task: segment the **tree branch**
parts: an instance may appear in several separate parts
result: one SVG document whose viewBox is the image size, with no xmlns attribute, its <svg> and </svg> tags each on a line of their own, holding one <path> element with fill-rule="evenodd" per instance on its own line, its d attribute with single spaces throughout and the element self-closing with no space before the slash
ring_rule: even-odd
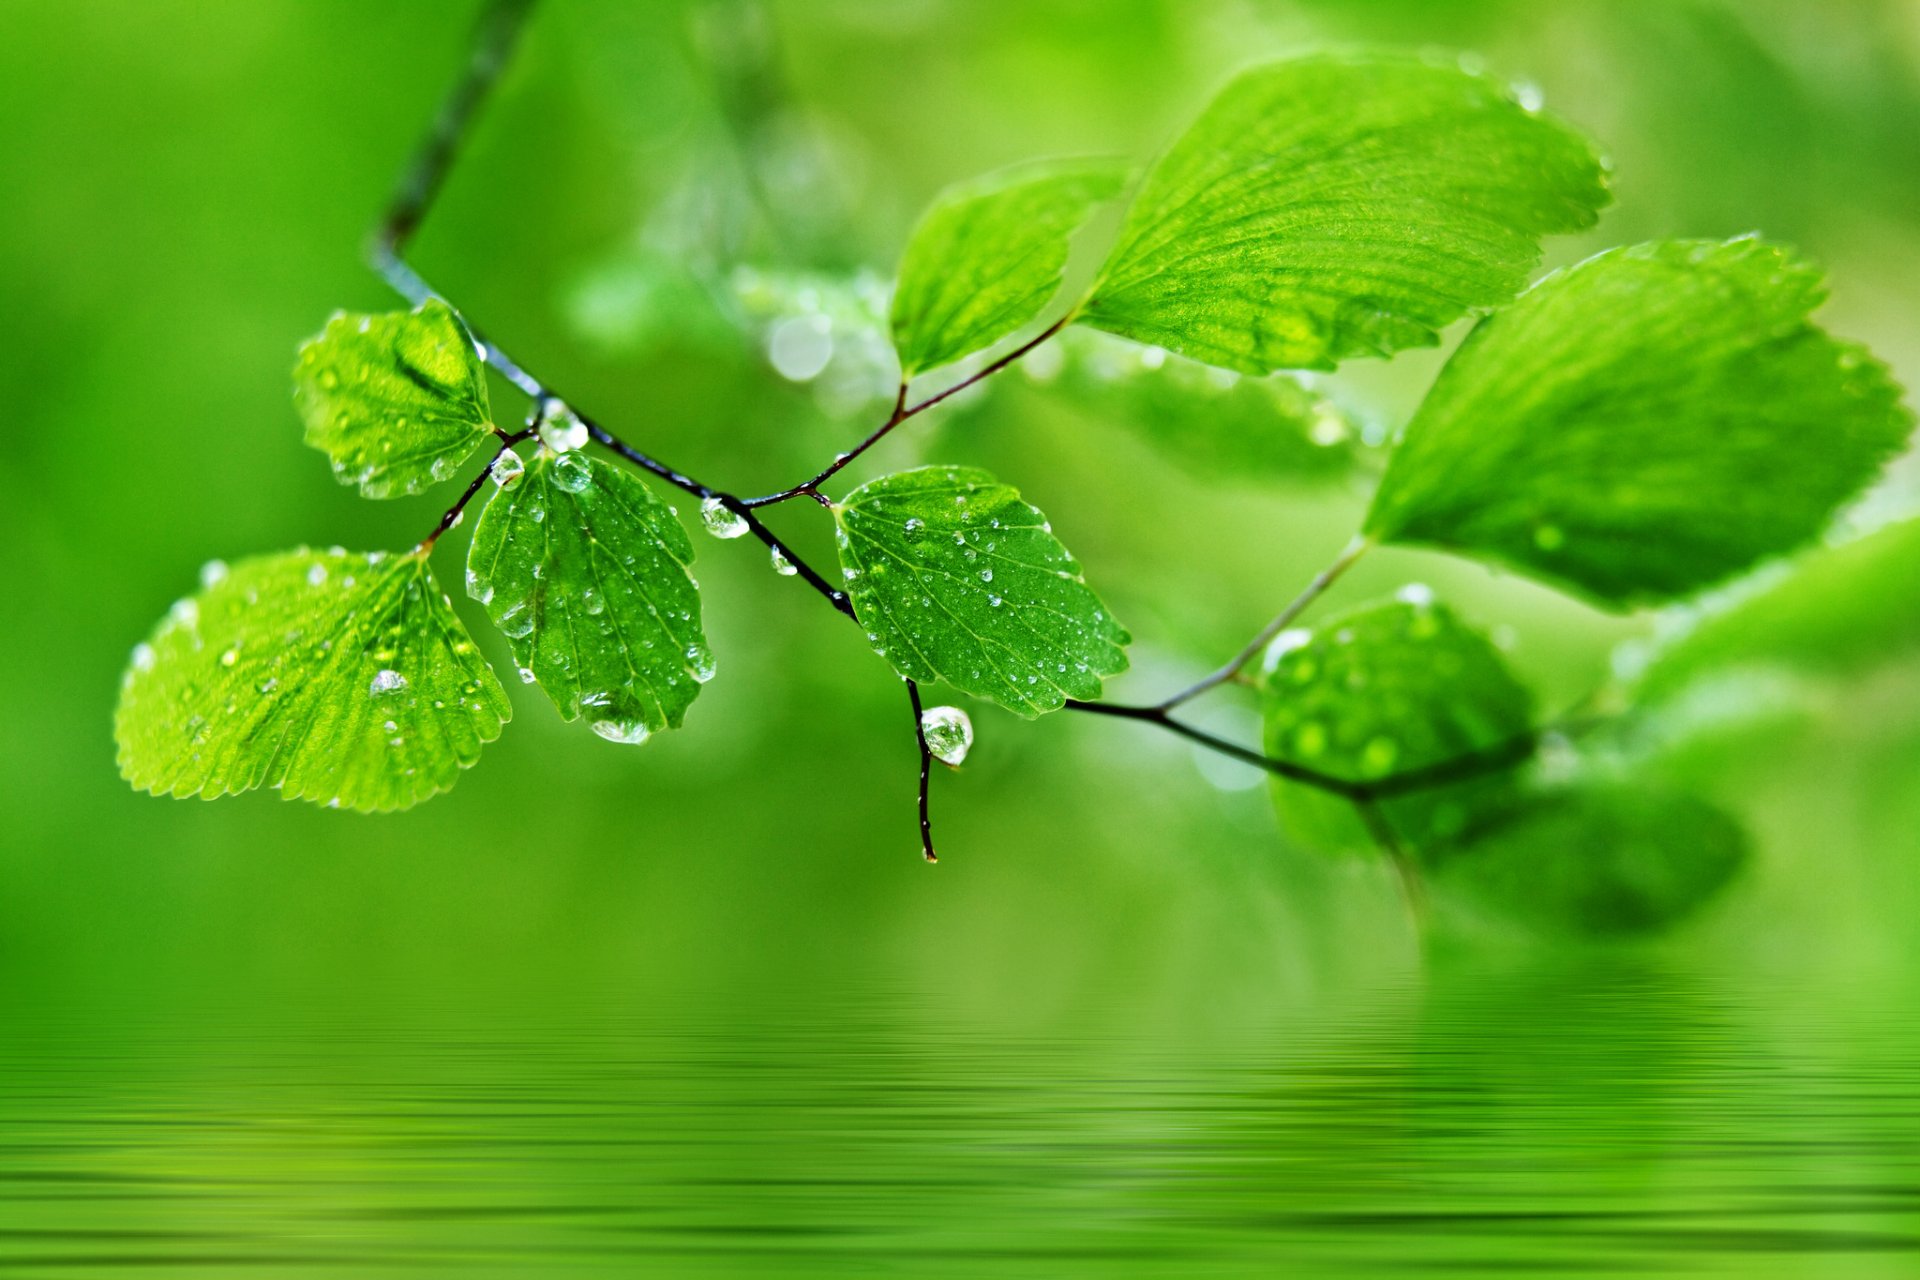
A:
<svg viewBox="0 0 1920 1280">
<path fill-rule="evenodd" d="M 907 386 L 904 381 L 900 387 L 893 410 L 888 419 L 851 450 L 838 455 L 832 463 L 809 480 L 791 488 L 745 501 L 748 508 L 774 505 L 801 496 L 819 496 L 818 487 L 880 442 L 901 424 L 1006 368 L 1064 329 L 1074 317 L 1074 312 L 1070 311 L 1036 336 L 957 383 L 911 406 L 906 405 Z"/>
<path fill-rule="evenodd" d="M 1219 685 L 1234 680 L 1246 665 L 1259 655 L 1272 641 L 1335 583 L 1374 544 L 1363 536 L 1356 536 L 1332 563 L 1320 572 L 1297 597 L 1277 615 L 1227 663 L 1199 681 L 1156 705 L 1162 710 L 1171 710 Z"/>
<path fill-rule="evenodd" d="M 1369 782 L 1353 782 L 1263 754 L 1175 719 L 1170 712 L 1189 699 L 1235 677 L 1268 642 L 1332 585 L 1371 544 L 1359 538 L 1225 667 L 1159 705 L 1139 707 L 1068 700 L 1068 711 L 1143 722 L 1281 777 L 1352 800 L 1407 877 L 1411 864 L 1379 808 L 1381 800 L 1511 767 L 1531 756 L 1538 742 L 1534 734 L 1447 761 Z M 535 0 L 491 0 L 479 17 L 471 59 L 400 182 L 368 249 L 370 265 L 396 292 L 415 305 L 442 296 L 403 259 L 404 248 L 430 210 L 483 102 L 501 74 Z M 668 484 L 702 500 L 716 500 L 741 518 L 759 541 L 791 563 L 799 576 L 837 611 L 858 624 L 851 600 L 761 522 L 754 509 L 806 495 L 825 501 L 818 488 L 903 423 L 1002 370 L 1062 330 L 1074 318 L 1071 311 L 1039 334 L 948 388 L 908 406 L 903 383 L 887 422 L 804 484 L 750 501 L 710 486 L 632 446 L 586 414 L 572 410 L 596 443 Z M 521 432 L 501 435 L 501 447 L 424 542 L 429 547 L 457 522 L 508 447 L 533 435 L 542 421 L 564 401 L 469 323 L 480 357 L 534 401 L 533 417 Z M 936 861 L 928 807 L 932 756 L 921 721 L 922 699 L 917 681 L 903 677 L 908 691 L 920 759 L 918 808 L 923 856 Z"/>
</svg>

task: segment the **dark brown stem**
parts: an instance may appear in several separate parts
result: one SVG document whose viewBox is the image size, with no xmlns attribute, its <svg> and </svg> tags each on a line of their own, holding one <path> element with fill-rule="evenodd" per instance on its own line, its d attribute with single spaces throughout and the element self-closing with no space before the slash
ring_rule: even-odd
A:
<svg viewBox="0 0 1920 1280">
<path fill-rule="evenodd" d="M 820 497 L 819 487 L 882 440 L 903 423 L 1006 368 L 1064 329 L 1072 321 L 1074 313 L 1070 311 L 1033 338 L 953 385 L 911 406 L 906 405 L 907 383 L 902 382 L 891 414 L 878 428 L 851 450 L 838 455 L 831 464 L 809 480 L 788 489 L 745 501 L 748 508 L 774 505 L 801 496 Z"/>
<path fill-rule="evenodd" d="M 1299 595 L 1268 623 L 1233 658 L 1201 680 L 1157 704 L 1162 710 L 1170 710 L 1220 685 L 1237 679 L 1247 664 L 1255 658 L 1287 627 L 1334 584 L 1373 544 L 1367 539 L 1357 536 L 1333 562 L 1320 572 Z"/>
<path fill-rule="evenodd" d="M 918 683 L 914 679 L 903 677 L 909 696 L 919 757 L 918 796 L 918 815 L 923 857 L 930 864 L 938 861 L 933 841 L 930 817 L 930 780 L 933 755 L 926 738 L 923 718 L 923 705 Z"/>
</svg>

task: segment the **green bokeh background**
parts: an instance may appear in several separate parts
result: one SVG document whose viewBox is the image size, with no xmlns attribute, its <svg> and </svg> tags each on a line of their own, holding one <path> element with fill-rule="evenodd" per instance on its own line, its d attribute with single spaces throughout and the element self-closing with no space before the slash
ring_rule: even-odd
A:
<svg viewBox="0 0 1920 1280">
<path fill-rule="evenodd" d="M 464 55 L 467 5 L 343 1 L 5 3 L 0 3 L 0 393 L 0 530 L 9 548 L 0 747 L 0 1014 L 98 1023 L 294 1008 L 499 1007 L 599 992 L 637 1002 L 696 999 L 717 1016 L 887 973 L 942 1012 L 1032 1028 L 1071 1018 L 1174 1034 L 1257 1025 L 1420 963 L 1398 900 L 1379 868 L 1292 851 L 1275 830 L 1265 793 L 1147 730 L 1064 715 L 1030 724 L 982 707 L 967 769 L 935 779 L 941 865 L 916 856 L 911 731 L 900 686 L 853 632 L 747 542 L 697 546 L 718 675 L 679 731 L 636 750 L 608 746 L 515 684 L 516 723 L 451 794 L 400 817 L 366 819 L 253 796 L 211 804 L 136 796 L 115 775 L 109 719 L 126 653 L 207 561 L 307 543 L 404 547 L 432 526 L 440 500 L 359 501 L 300 440 L 287 381 L 294 346 L 334 309 L 390 306 L 358 251 L 387 190 Z M 886 270 L 918 208 L 943 184 L 1010 161 L 1063 152 L 1151 153 L 1235 66 L 1319 43 L 1469 48 L 1604 140 L 1615 161 L 1618 202 L 1591 236 L 1550 246 L 1555 262 L 1633 238 L 1765 231 L 1831 265 L 1829 323 L 1920 383 L 1920 5 L 1886 0 L 1751 3 L 1498 0 L 793 0 L 765 5 L 549 2 L 419 239 L 417 262 L 474 321 L 576 402 L 656 454 L 743 493 L 789 483 L 871 424 L 816 413 L 753 352 L 676 335 L 619 341 L 579 323 L 580 291 L 622 264 L 669 195 L 710 164 L 755 166 L 778 236 L 748 228 L 731 241 L 750 262 Z M 1834 978 L 1830 991 L 1881 989 L 1920 970 L 1920 662 L 1814 690 L 1765 732 L 1688 752 L 1671 766 L 1750 821 L 1760 857 L 1732 893 L 1664 946 L 1689 968 Z M 890 443 L 875 468 L 927 458 L 987 465 L 1044 508 L 1139 643 L 1117 696 L 1158 691 L 1226 654 L 1348 539 L 1364 503 L 1357 490 L 1207 484 L 1037 394 Z M 1603 675 L 1610 645 L 1650 624 L 1601 616 L 1549 591 L 1440 557 L 1396 551 L 1375 556 L 1338 589 L 1336 608 L 1419 578 L 1480 622 L 1512 629 L 1513 659 L 1556 707 Z M 1346 393 L 1395 422 L 1439 366 L 1434 352 L 1345 376 Z M 1862 519 L 1913 509 L 1917 475 L 1905 463 Z M 804 547 L 826 550 L 819 512 L 780 513 Z M 1229 697 L 1213 723 L 1252 736 Z M 459 582 L 457 543 L 439 552 L 442 581 Z M 497 662 L 507 649 L 468 611 Z"/>
</svg>

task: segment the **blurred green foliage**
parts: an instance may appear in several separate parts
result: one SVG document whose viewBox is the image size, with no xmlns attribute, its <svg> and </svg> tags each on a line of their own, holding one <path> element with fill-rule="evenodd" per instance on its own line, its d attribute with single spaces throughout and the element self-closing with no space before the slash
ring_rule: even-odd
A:
<svg viewBox="0 0 1920 1280">
<path fill-rule="evenodd" d="M 160 805 L 114 776 L 108 717 L 128 647 L 212 556 L 310 542 L 412 545 L 439 514 L 434 498 L 370 507 L 332 483 L 301 437 L 284 378 L 294 348 L 335 306 L 390 307 L 357 255 L 386 191 L 463 57 L 466 19 L 443 8 L 265 3 L 218 11 L 171 3 L 6 7 L 0 266 L 9 299 L 0 387 L 19 424 L 0 443 L 1 524 L 16 552 L 4 728 L 7 836 L 0 859 L 0 957 L 7 1000 L 122 1016 L 254 1000 L 474 1002 L 594 985 L 631 993 L 832 983 L 838 973 L 887 967 L 986 1017 L 1040 1023 L 1068 1007 L 1149 1024 L 1238 1019 L 1408 965 L 1413 944 L 1388 880 L 1296 850 L 1276 833 L 1257 779 L 1125 725 L 982 715 L 967 769 L 936 789 L 944 863 L 930 872 L 915 854 L 910 729 L 896 684 L 853 632 L 745 544 L 699 546 L 708 632 L 722 669 L 678 736 L 615 752 L 536 706 L 446 800 L 379 822 L 254 798 L 218 806 Z M 1609 145 L 1617 204 L 1590 236 L 1553 242 L 1556 262 L 1634 238 L 1765 231 L 1830 267 L 1829 324 L 1920 381 L 1920 14 L 1892 0 L 1803 5 L 1187 0 L 615 4 L 556 0 L 544 9 L 418 245 L 421 265 L 476 323 L 637 444 L 746 493 L 788 485 L 873 425 L 873 334 L 830 317 L 861 312 L 858 271 L 887 271 L 919 210 L 949 183 L 1037 154 L 1148 154 L 1240 65 L 1329 42 L 1467 49 Z M 1069 396 L 1017 382 L 889 441 L 860 476 L 928 460 L 988 466 L 1074 534 L 1073 550 L 1139 640 L 1121 695 L 1159 691 L 1230 652 L 1344 542 L 1363 510 L 1364 485 L 1226 486 L 1185 474 L 1134 432 L 1107 430 Z M 1703 963 L 1764 970 L 1914 971 L 1920 675 L 1910 657 L 1804 699 L 1793 729 L 1665 756 L 1658 768 L 1746 819 L 1756 850 L 1739 887 L 1674 943 Z M 1406 550 L 1371 558 L 1337 589 L 1336 608 L 1419 574 L 1510 645 L 1508 660 L 1561 707 L 1608 678 L 1613 645 L 1654 629 L 1461 563 Z M 1355 423 L 1402 423 L 1443 352 L 1345 371 L 1330 390 Z M 1915 506 L 1909 460 L 1856 517 L 1864 526 Z M 735 323 L 773 278 L 795 283 L 744 344 Z M 1253 740 L 1252 712 L 1227 697 L 1215 726 Z M 808 554 L 830 560 L 824 532 L 782 515 Z"/>
</svg>

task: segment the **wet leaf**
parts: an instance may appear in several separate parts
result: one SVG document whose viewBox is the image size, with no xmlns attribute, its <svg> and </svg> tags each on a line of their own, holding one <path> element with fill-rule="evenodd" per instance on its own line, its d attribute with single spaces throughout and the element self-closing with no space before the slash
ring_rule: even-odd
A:
<svg viewBox="0 0 1920 1280">
<path fill-rule="evenodd" d="M 1020 500 L 1018 493 L 977 468 L 928 467 L 882 477 L 857 489 L 835 508 L 841 561 L 855 612 L 877 650 L 902 674 L 920 681 L 941 681 L 1030 717 L 1057 709 L 1068 699 L 1097 699 L 1103 678 L 1125 670 L 1128 636 L 1082 579 L 1081 571 L 1039 512 Z"/>
<path fill-rule="evenodd" d="M 1396 449 L 1366 524 L 1382 540 L 1438 546 L 1482 557 L 1571 588 L 1615 609 L 1684 596 L 1812 540 L 1904 444 L 1913 422 L 1885 368 L 1859 347 L 1834 340 L 1806 318 L 1824 295 L 1818 271 L 1782 248 L 1750 239 L 1723 243 L 1663 242 L 1610 251 L 1542 281 L 1510 307 L 1484 320 L 1448 363 Z"/>
<path fill-rule="evenodd" d="M 1553 119 L 1524 109 L 1499 81 L 1409 59 L 1317 56 L 1255 68 L 1233 81 L 1151 170 L 1128 215 L 1081 322 L 1239 372 L 1260 375 L 1282 369 L 1333 368 L 1340 360 L 1435 344 L 1439 329 L 1474 308 L 1503 303 L 1522 287 L 1539 258 L 1542 236 L 1591 226 L 1608 199 L 1601 164 L 1587 141 Z"/>
<path fill-rule="evenodd" d="M 1374 782 L 1520 742 L 1533 730 L 1534 702 L 1490 641 L 1447 608 L 1414 591 L 1411 598 L 1370 605 L 1334 617 L 1316 629 L 1284 632 L 1269 649 L 1260 677 L 1267 755 L 1349 782 Z M 1511 794 L 1515 783 L 1509 770 L 1387 801 L 1387 813 L 1404 839 L 1423 849 L 1459 835 L 1473 815 Z M 1301 843 L 1337 849 L 1369 849 L 1373 842 L 1345 799 L 1303 784 L 1276 778 L 1272 787 L 1283 826 Z"/>
<path fill-rule="evenodd" d="M 509 639 L 524 678 L 537 681 L 566 720 L 585 717 L 597 733 L 611 741 L 636 743 L 665 728 L 677 727 L 715 665 L 702 630 L 699 592 L 687 568 L 694 548 L 675 516 L 642 482 L 617 466 L 572 452 L 557 455 L 543 448 L 517 480 L 491 497 L 476 528 L 468 555 L 468 591 Z"/>
<path fill-rule="evenodd" d="M 505 694 L 444 596 L 423 554 L 349 553 L 337 550 L 281 553 L 240 562 L 229 570 L 210 564 L 203 592 L 180 601 L 135 655 L 123 682 L 115 723 L 121 772 L 134 786 L 158 794 L 215 797 L 265 786 L 295 798 L 366 812 L 405 808 L 449 788 L 511 716 Z"/>
<path fill-rule="evenodd" d="M 446 478 L 493 432 L 482 364 L 470 335 L 452 310 L 436 299 L 415 310 L 372 315 L 336 313 L 319 336 L 302 345 L 294 373 L 296 404 L 306 425 L 306 442 L 329 455 L 336 478 L 374 499 L 416 494 Z"/>
<path fill-rule="evenodd" d="M 950 189 L 939 196 L 913 231 L 904 255 L 891 310 L 892 332 L 905 378 L 985 349 L 1037 317 L 1059 287 L 1071 237 L 1098 205 L 1116 195 L 1124 179 L 1124 166 L 1108 161 L 1055 161 L 1019 166 Z"/>
</svg>

